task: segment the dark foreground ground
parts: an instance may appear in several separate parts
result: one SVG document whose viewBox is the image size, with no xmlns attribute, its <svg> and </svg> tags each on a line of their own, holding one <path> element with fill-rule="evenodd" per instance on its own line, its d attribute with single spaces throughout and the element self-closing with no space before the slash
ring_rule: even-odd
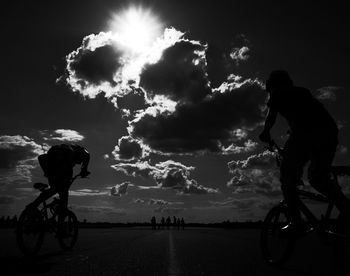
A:
<svg viewBox="0 0 350 276">
<path fill-rule="evenodd" d="M 341 275 L 332 257 L 331 248 L 319 244 L 318 239 L 312 236 L 303 240 L 303 245 L 298 245 L 291 260 L 281 268 L 273 268 L 264 263 L 261 257 L 259 243 L 259 230 L 247 229 L 239 229 L 235 230 L 196 228 L 181 230 L 154 230 L 138 228 L 113 228 L 109 229 L 81 229 L 77 245 L 72 252 L 65 252 L 61 251 L 57 242 L 52 236 L 46 236 L 43 247 L 35 261 L 23 258 L 17 247 L 13 230 L 0 230 L 0 275 L 141 275 Z"/>
</svg>

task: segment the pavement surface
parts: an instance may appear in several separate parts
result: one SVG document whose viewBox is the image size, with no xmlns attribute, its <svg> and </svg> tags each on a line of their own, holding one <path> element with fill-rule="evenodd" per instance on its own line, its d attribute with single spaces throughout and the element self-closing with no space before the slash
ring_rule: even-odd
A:
<svg viewBox="0 0 350 276">
<path fill-rule="evenodd" d="M 74 249 L 69 252 L 62 251 L 54 237 L 50 235 L 45 236 L 44 244 L 38 256 L 34 259 L 24 258 L 17 247 L 14 231 L 10 229 L 0 229 L 0 275 L 142 275 L 350 275 L 345 273 L 341 272 L 332 255 L 332 247 L 321 244 L 318 237 L 311 235 L 298 243 L 292 256 L 286 264 L 278 268 L 267 265 L 261 257 L 259 239 L 259 230 L 249 229 L 224 229 L 196 228 L 181 230 L 153 230 L 145 228 L 109 228 L 105 229 L 80 229 L 78 241 Z"/>
</svg>

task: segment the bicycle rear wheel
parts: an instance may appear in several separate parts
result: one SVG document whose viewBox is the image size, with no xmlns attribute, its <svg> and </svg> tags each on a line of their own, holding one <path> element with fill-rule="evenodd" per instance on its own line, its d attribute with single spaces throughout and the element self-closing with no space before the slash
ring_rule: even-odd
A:
<svg viewBox="0 0 350 276">
<path fill-rule="evenodd" d="M 76 243 L 78 236 L 78 221 L 76 216 L 72 211 L 68 210 L 67 210 L 63 216 L 59 218 L 58 225 L 58 231 L 57 235 L 58 241 L 60 245 L 63 250 L 71 250 L 74 246 Z"/>
<path fill-rule="evenodd" d="M 293 250 L 295 242 L 294 238 L 288 237 L 283 237 L 279 236 L 281 228 L 285 226 L 290 223 L 290 216 L 286 206 L 282 204 L 279 204 L 271 209 L 266 216 L 262 226 L 261 235 L 260 239 L 261 245 L 262 254 L 266 262 L 272 265 L 278 265 L 284 263 L 290 256 Z"/>
<path fill-rule="evenodd" d="M 23 254 L 31 256 L 36 255 L 39 251 L 43 243 L 44 236 L 45 232 L 44 225 L 44 221 L 42 215 L 38 209 L 34 208 L 26 208 L 21 214 L 18 221 L 16 231 L 16 237 L 19 248 Z"/>
<path fill-rule="evenodd" d="M 340 214 L 336 222 L 336 231 L 337 235 L 334 238 L 334 253 L 336 260 L 336 262 L 344 274 L 345 275 L 350 275 L 350 265 L 349 267 L 350 259 L 350 218 L 344 215 Z"/>
</svg>

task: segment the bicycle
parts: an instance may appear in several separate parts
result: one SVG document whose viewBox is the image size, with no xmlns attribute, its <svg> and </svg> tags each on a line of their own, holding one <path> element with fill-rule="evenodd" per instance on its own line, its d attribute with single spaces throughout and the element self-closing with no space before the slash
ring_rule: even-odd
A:
<svg viewBox="0 0 350 276">
<path fill-rule="evenodd" d="M 332 213 L 336 207 L 333 200 L 328 198 L 321 194 L 307 191 L 298 188 L 299 202 L 299 209 L 307 226 L 305 232 L 302 236 L 286 236 L 280 234 L 280 230 L 285 226 L 289 224 L 291 220 L 291 216 L 286 204 L 285 200 L 282 200 L 267 213 L 262 226 L 260 239 L 262 254 L 266 262 L 272 265 L 281 265 L 287 261 L 292 254 L 295 245 L 298 239 L 312 232 L 316 232 L 324 243 L 328 244 L 332 244 L 336 258 L 342 267 L 348 265 L 350 258 L 350 227 L 349 218 L 339 212 L 337 219 Z M 319 220 L 303 201 L 305 199 L 328 204 L 325 214 L 322 214 Z M 344 166 L 332 166 L 331 170 L 332 180 L 335 188 L 340 188 L 338 181 L 338 176 L 350 176 L 350 167 Z M 276 153 L 277 166 L 280 166 L 283 155 L 283 150 L 272 140 L 268 149 Z"/>
<path fill-rule="evenodd" d="M 66 209 L 63 214 L 59 214 L 61 200 L 55 196 L 50 203 L 44 201 L 36 208 L 30 207 L 26 207 L 21 214 L 18 220 L 16 231 L 16 237 L 19 248 L 24 255 L 33 256 L 38 253 L 43 243 L 45 232 L 54 233 L 62 250 L 71 250 L 76 243 L 78 236 L 78 221 L 76 216 L 73 211 Z M 49 184 L 39 183 L 34 183 L 33 187 L 41 192 L 42 192 L 49 188 Z M 78 174 L 72 178 L 70 184 L 72 184 L 81 175 Z"/>
</svg>

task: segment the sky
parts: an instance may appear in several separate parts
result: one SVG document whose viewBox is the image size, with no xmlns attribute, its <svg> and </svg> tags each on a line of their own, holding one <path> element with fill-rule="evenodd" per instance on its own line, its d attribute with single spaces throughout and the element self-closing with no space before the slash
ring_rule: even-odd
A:
<svg viewBox="0 0 350 276">
<path fill-rule="evenodd" d="M 349 21 L 344 4 L 340 1 L 192 1 L 167 0 L 138 1 L 4 1 L 1 17 L 2 35 L 0 122 L 0 215 L 16 215 L 39 194 L 31 188 L 34 182 L 46 182 L 36 157 L 45 152 L 53 145 L 63 143 L 77 143 L 86 147 L 91 155 L 90 178 L 77 180 L 71 187 L 69 204 L 81 220 L 118 222 L 149 221 L 151 217 L 174 216 L 184 217 L 185 221 L 198 222 L 240 221 L 262 219 L 270 207 L 282 198 L 273 154 L 266 151 L 256 136 L 261 132 L 265 113 L 266 94 L 264 90 L 264 82 L 272 70 L 283 69 L 288 71 L 296 86 L 306 87 L 323 103 L 337 122 L 339 129 L 339 145 L 334 164 L 350 164 L 349 89 L 348 65 L 349 59 Z M 286 139 L 287 123 L 279 117 L 272 134 L 281 146 Z M 342 181 L 345 190 L 348 179 Z"/>
</svg>

